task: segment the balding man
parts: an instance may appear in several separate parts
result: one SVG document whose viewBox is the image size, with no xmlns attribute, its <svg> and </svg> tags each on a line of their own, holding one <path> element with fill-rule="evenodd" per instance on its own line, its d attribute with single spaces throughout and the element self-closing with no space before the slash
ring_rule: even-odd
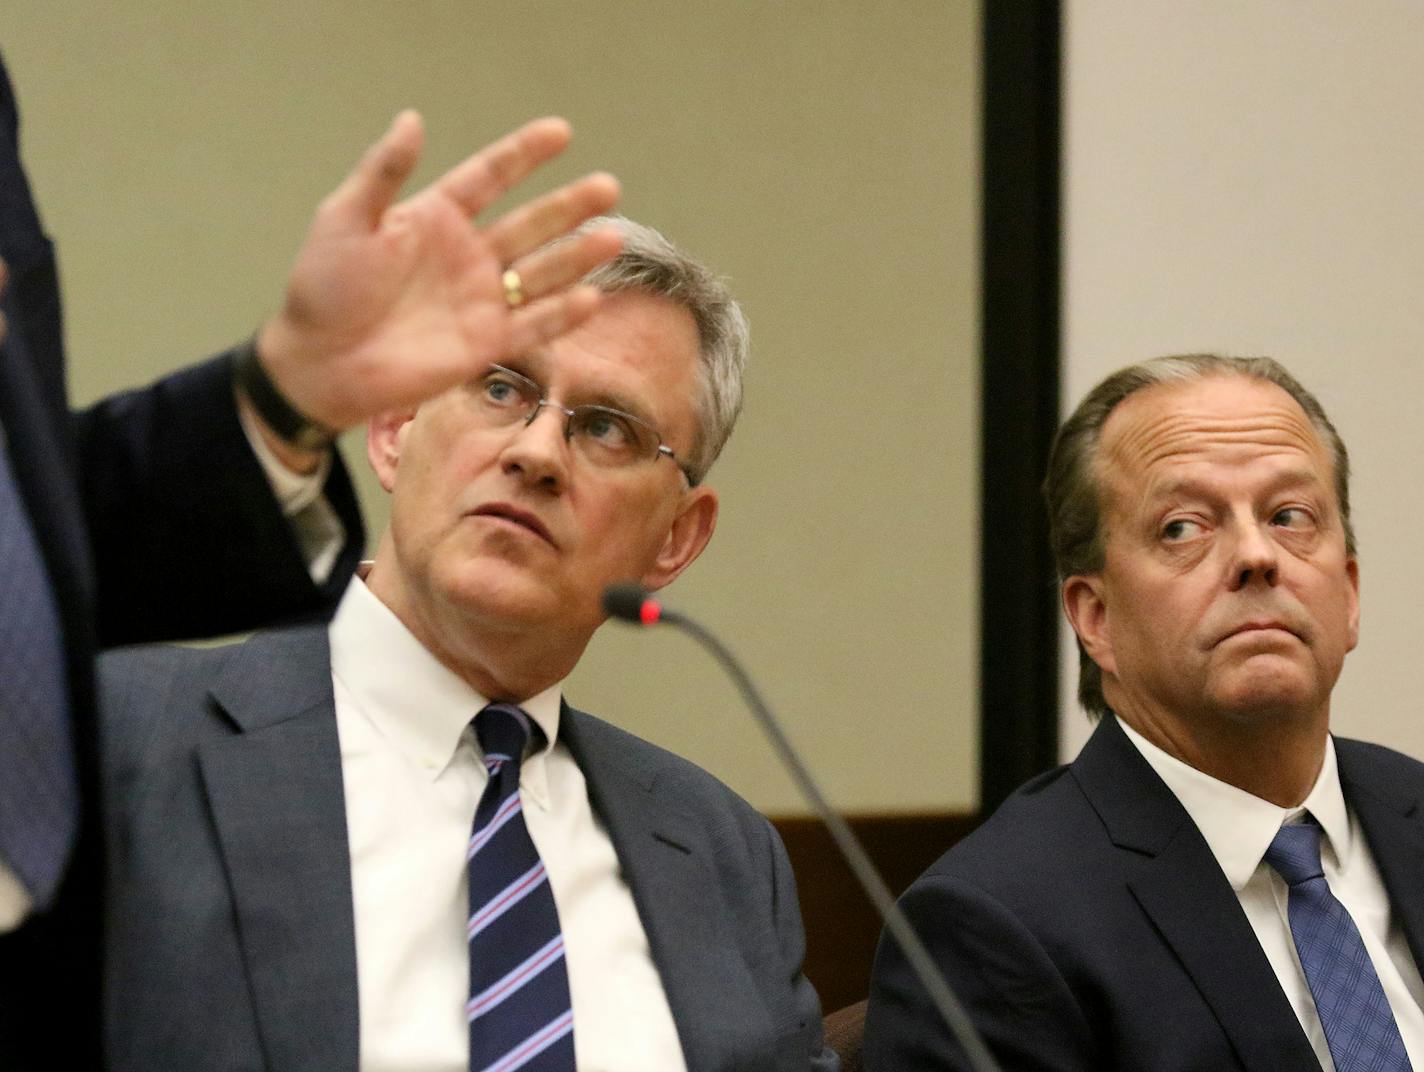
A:
<svg viewBox="0 0 1424 1072">
<path fill-rule="evenodd" d="M 1065 1070 L 1402 1069 L 1424 1066 L 1424 989 L 1418 967 L 1424 951 L 1424 813 L 1424 765 L 1377 746 L 1330 736 L 1331 691 L 1359 632 L 1358 567 L 1350 521 L 1347 450 L 1317 400 L 1275 361 L 1196 355 L 1153 360 L 1119 371 L 1090 392 L 1059 432 L 1045 485 L 1064 607 L 1081 650 L 1080 700 L 1100 724 L 1076 761 L 1030 782 L 911 886 L 903 902 L 1004 1068 Z M 877 958 L 867 1033 L 867 1067 L 890 1072 L 966 1067 L 896 948 L 886 940 Z"/>
</svg>

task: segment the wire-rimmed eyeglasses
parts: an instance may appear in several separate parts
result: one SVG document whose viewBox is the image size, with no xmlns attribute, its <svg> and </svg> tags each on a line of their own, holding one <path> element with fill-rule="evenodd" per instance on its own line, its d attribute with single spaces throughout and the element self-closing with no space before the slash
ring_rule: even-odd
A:
<svg viewBox="0 0 1424 1072">
<path fill-rule="evenodd" d="M 591 464 L 606 468 L 624 467 L 665 456 L 677 464 L 691 486 L 698 484 L 689 468 L 663 441 L 657 429 L 641 418 L 609 406 L 590 404 L 568 407 L 548 398 L 542 386 L 520 373 L 499 365 L 491 365 L 488 371 L 475 383 L 476 411 L 485 423 L 493 427 L 509 426 L 519 422 L 529 426 L 545 406 L 564 415 L 564 437 Z"/>
</svg>

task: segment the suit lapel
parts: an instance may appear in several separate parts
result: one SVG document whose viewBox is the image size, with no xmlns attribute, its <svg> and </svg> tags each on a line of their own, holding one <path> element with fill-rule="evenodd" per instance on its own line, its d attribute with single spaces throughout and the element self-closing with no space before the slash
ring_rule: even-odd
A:
<svg viewBox="0 0 1424 1072">
<path fill-rule="evenodd" d="M 353 907 L 339 745 L 334 714 L 325 629 L 310 629 L 257 637 L 242 648 L 213 688 L 213 697 L 242 731 L 232 737 L 208 742 L 200 749 L 200 766 L 234 900 L 237 927 L 270 1072 L 356 1071 L 359 1039 Z"/>
<path fill-rule="evenodd" d="M 1336 738 L 1336 753 L 1344 798 L 1359 820 L 1388 894 L 1392 912 L 1400 921 L 1416 965 L 1424 970 L 1424 874 L 1424 824 L 1421 819 L 1418 784 L 1403 784 L 1387 778 L 1377 764 L 1369 762 L 1373 746 Z"/>
<path fill-rule="evenodd" d="M 727 1024 L 753 1025 L 768 1019 L 755 987 L 750 987 L 735 935 L 727 932 L 729 912 L 716 909 L 720 886 L 703 824 L 687 811 L 675 793 L 660 784 L 656 774 L 638 766 L 617 743 L 619 732 L 565 705 L 559 731 L 585 776 L 593 809 L 606 826 L 639 913 L 673 1015 L 689 1072 L 740 1066 L 732 1053 Z"/>
<path fill-rule="evenodd" d="M 1196 825 L 1112 718 L 1108 715 L 1071 769 L 1102 820 L 1112 841 L 1121 851 L 1143 857 L 1127 886 L 1199 991 L 1246 1068 L 1315 1067 L 1315 1055 L 1230 885 Z"/>
</svg>

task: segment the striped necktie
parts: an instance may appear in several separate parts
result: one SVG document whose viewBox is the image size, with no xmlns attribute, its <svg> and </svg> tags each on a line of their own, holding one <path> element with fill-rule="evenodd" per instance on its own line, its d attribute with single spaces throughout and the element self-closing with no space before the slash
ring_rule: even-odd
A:
<svg viewBox="0 0 1424 1072">
<path fill-rule="evenodd" d="M 58 613 L 32 526 L 15 484 L 3 431 L 0 427 L 0 856 L 23 883 L 37 908 L 47 908 L 57 890 L 78 829 L 79 801 L 68 715 L 68 697 Z"/>
<path fill-rule="evenodd" d="M 1330 890 L 1323 875 L 1320 852 L 1321 828 L 1313 819 L 1280 828 L 1264 857 L 1288 885 L 1288 915 L 1289 925 L 1337 1072 L 1409 1072 L 1411 1067 L 1397 1024 L 1355 923 L 1347 911 Z"/>
<path fill-rule="evenodd" d="M 468 849 L 470 996 L 466 1009 L 470 1032 L 470 1067 L 473 1072 L 571 1072 L 575 1069 L 572 1008 L 559 919 L 548 877 L 524 821 L 519 786 L 522 757 L 530 738 L 543 735 L 521 708 L 506 704 L 490 704 L 477 715 L 474 725 L 491 778 L 477 808 Z"/>
</svg>

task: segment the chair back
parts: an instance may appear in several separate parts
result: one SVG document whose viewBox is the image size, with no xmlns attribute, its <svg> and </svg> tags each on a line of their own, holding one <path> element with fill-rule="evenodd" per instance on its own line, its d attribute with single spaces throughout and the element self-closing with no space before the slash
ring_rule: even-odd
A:
<svg viewBox="0 0 1424 1072">
<path fill-rule="evenodd" d="M 836 1011 L 825 1017 L 823 1023 L 826 1043 L 840 1058 L 841 1072 L 863 1072 L 861 1053 L 867 1002 L 863 1000 L 855 1004 Z"/>
</svg>

